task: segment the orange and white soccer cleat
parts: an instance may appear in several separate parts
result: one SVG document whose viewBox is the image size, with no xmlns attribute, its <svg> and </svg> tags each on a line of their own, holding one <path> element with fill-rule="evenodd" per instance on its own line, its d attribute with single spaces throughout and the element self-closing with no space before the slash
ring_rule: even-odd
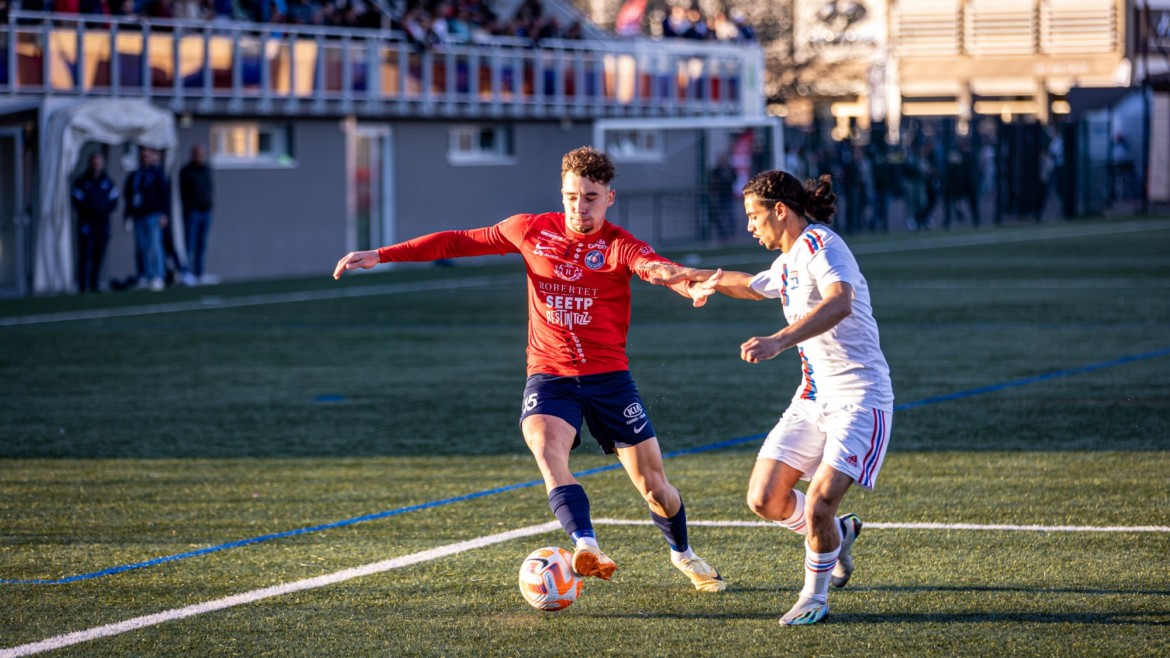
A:
<svg viewBox="0 0 1170 658">
<path fill-rule="evenodd" d="M 607 581 L 617 569 L 616 563 L 597 548 L 590 546 L 578 546 L 573 556 L 572 567 L 577 574 L 584 577 L 597 577 Z"/>
</svg>

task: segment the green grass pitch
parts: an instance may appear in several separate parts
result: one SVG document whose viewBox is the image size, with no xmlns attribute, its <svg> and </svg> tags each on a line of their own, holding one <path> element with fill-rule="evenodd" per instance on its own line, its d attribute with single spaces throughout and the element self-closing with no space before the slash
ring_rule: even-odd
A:
<svg viewBox="0 0 1170 658">
<path fill-rule="evenodd" d="M 601 545 L 620 565 L 613 582 L 587 581 L 581 600 L 562 613 L 539 613 L 520 599 L 515 576 L 523 556 L 540 545 L 570 545 L 560 529 L 71 644 L 54 655 L 715 656 L 1137 656 L 1170 655 L 1170 287 L 1170 219 L 1147 218 L 849 239 L 868 280 L 898 400 L 889 452 L 875 492 L 851 491 L 844 506 L 871 523 L 855 547 L 857 571 L 848 589 L 830 592 L 831 616 L 815 627 L 786 629 L 776 623 L 801 588 L 803 548 L 792 532 L 758 525 L 742 501 L 759 439 L 671 457 L 666 471 L 687 502 L 693 544 L 730 582 L 725 594 L 698 594 L 669 564 L 666 546 L 652 525 L 598 525 Z M 407 267 L 332 280 L 325 262 L 320 279 L 0 302 L 0 580 L 58 579 L 412 506 L 419 509 L 64 584 L 0 584 L 0 657 L 13 647 L 339 572 L 553 520 L 540 485 L 426 506 L 539 478 L 516 427 L 524 378 L 525 288 L 520 264 L 503 259 L 480 267 Z M 797 359 L 790 353 L 758 366 L 737 359 L 742 340 L 776 330 L 783 321 L 776 303 L 716 299 L 700 310 L 670 292 L 634 281 L 631 366 L 667 453 L 766 433 L 799 383 Z M 645 507 L 620 469 L 583 476 L 596 519 L 647 520 Z M 764 268 L 772 257 L 758 248 L 666 252 L 750 272 Z M 1156 531 L 962 529 L 961 525 L 1148 527 Z M 576 471 L 612 465 L 588 439 L 572 458 Z M 940 523 L 954 528 L 876 527 L 881 524 Z"/>
</svg>

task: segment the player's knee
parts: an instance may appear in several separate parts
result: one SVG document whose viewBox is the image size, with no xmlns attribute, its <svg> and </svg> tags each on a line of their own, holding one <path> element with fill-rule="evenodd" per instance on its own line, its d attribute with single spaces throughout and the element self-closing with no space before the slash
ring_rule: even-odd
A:
<svg viewBox="0 0 1170 658">
<path fill-rule="evenodd" d="M 750 510 L 765 520 L 776 521 L 784 518 L 783 511 L 775 496 L 770 496 L 768 492 L 762 491 L 749 490 L 746 499 L 746 503 Z"/>
<path fill-rule="evenodd" d="M 837 506 L 834 502 L 826 499 L 814 496 L 807 499 L 806 506 L 806 514 L 810 522 L 815 526 L 822 525 L 835 518 Z"/>
<path fill-rule="evenodd" d="M 657 508 L 665 507 L 670 498 L 667 487 L 663 481 L 656 483 L 650 483 L 642 489 L 642 495 L 645 501 L 649 506 Z"/>
<path fill-rule="evenodd" d="M 765 499 L 753 492 L 749 491 L 746 498 L 746 503 L 748 507 L 752 512 L 766 520 L 770 520 Z"/>
</svg>

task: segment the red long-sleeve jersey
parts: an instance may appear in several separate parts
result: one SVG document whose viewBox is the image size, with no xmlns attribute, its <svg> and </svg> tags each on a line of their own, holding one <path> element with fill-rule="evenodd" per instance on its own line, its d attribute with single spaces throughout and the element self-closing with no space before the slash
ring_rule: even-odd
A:
<svg viewBox="0 0 1170 658">
<path fill-rule="evenodd" d="M 448 258 L 515 253 L 521 254 L 527 267 L 529 312 L 527 374 L 546 373 L 561 376 L 577 376 L 629 369 L 625 347 L 630 319 L 630 280 L 639 264 L 654 262 L 674 263 L 656 253 L 651 246 L 619 227 L 607 222 L 598 231 L 587 236 L 566 230 L 564 213 L 518 214 L 488 228 L 434 233 L 377 250 L 381 261 L 416 262 Z M 671 286 L 683 295 L 685 283 Z"/>
</svg>

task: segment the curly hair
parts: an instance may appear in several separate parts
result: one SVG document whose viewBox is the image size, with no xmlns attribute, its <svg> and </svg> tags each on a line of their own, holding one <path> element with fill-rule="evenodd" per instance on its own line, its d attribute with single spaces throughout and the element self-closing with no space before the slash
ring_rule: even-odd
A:
<svg viewBox="0 0 1170 658">
<path fill-rule="evenodd" d="M 830 225 L 836 212 L 836 196 L 832 189 L 831 176 L 827 174 L 822 175 L 816 180 L 807 180 L 802 184 L 798 178 L 786 172 L 775 170 L 771 170 L 753 176 L 743 188 L 742 192 L 745 197 L 752 196 L 772 203 L 781 202 L 813 222 Z"/>
<path fill-rule="evenodd" d="M 597 183 L 608 185 L 616 176 L 614 164 L 607 154 L 590 146 L 583 146 L 564 154 L 562 161 L 562 177 L 568 173 L 572 173 Z"/>
</svg>

